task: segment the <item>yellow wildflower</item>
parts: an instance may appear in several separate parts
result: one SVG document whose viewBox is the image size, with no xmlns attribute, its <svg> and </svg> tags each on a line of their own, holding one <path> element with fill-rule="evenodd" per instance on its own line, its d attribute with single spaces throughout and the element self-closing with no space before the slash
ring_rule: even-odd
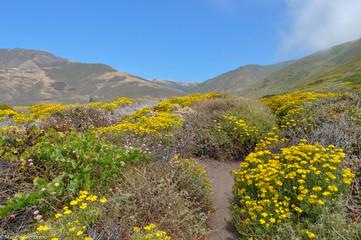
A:
<svg viewBox="0 0 361 240">
<path fill-rule="evenodd" d="M 64 212 L 64 214 L 68 214 L 72 213 L 72 211 L 68 209 Z"/>
<path fill-rule="evenodd" d="M 87 203 L 82 203 L 82 205 L 78 208 L 85 209 L 87 207 Z"/>
<path fill-rule="evenodd" d="M 307 234 L 309 238 L 315 238 L 315 234 L 311 232 L 307 231 L 306 234 Z"/>
</svg>

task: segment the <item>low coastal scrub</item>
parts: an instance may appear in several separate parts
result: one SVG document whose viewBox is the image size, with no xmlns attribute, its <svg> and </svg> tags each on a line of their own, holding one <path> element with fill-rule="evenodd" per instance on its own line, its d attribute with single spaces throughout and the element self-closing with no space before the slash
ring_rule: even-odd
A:
<svg viewBox="0 0 361 240">
<path fill-rule="evenodd" d="M 241 213 L 243 218 L 236 218 L 235 226 L 242 235 L 255 236 L 269 235 L 274 236 L 278 235 L 278 228 L 284 224 L 288 224 L 293 227 L 293 234 L 305 238 L 315 235 L 311 232 L 312 224 L 319 219 L 323 208 L 333 209 L 335 199 L 339 199 L 342 194 L 344 200 L 349 186 L 355 176 L 349 168 L 344 169 L 341 162 L 345 155 L 342 149 L 336 149 L 331 145 L 326 148 L 322 146 L 306 144 L 303 139 L 299 145 L 281 149 L 281 153 L 275 154 L 266 149 L 251 153 L 241 165 L 241 169 L 235 172 L 235 188 L 237 192 L 234 199 L 233 214 Z M 286 235 L 281 238 L 290 238 Z"/>
<path fill-rule="evenodd" d="M 360 185 L 361 169 L 360 165 L 361 114 L 359 107 L 361 96 L 358 88 L 346 88 L 330 94 L 325 87 L 324 92 L 290 93 L 264 98 L 259 101 L 227 96 L 219 93 L 195 94 L 178 98 L 145 100 L 121 98 L 108 103 L 93 103 L 82 105 L 41 104 L 33 106 L 12 108 L 6 105 L 0 109 L 0 185 L 2 192 L 0 199 L 0 234 L 22 237 L 46 237 L 53 239 L 204 239 L 210 234 L 206 223 L 214 210 L 211 185 L 204 169 L 197 164 L 197 159 L 212 159 L 218 161 L 243 161 L 233 173 L 235 177 L 234 192 L 231 209 L 233 225 L 244 239 L 360 239 Z"/>
<path fill-rule="evenodd" d="M 232 97 L 228 98 L 211 99 L 200 101 L 190 105 L 192 110 L 185 114 L 183 126 L 174 132 L 175 140 L 173 144 L 178 150 L 180 154 L 186 157 L 193 156 L 200 158 L 210 158 L 219 161 L 227 161 L 240 159 L 252 152 L 257 142 L 274 129 L 277 125 L 276 118 L 267 107 L 257 101 L 251 100 L 247 100 L 240 98 Z"/>
<path fill-rule="evenodd" d="M 291 93 L 268 97 L 260 100 L 274 112 L 278 119 L 279 130 L 270 133 L 257 144 L 255 151 L 248 155 L 238 171 L 234 171 L 235 176 L 234 195 L 232 206 L 233 223 L 241 235 L 250 239 L 356 239 L 360 238 L 359 225 L 360 208 L 359 199 L 359 171 L 360 167 L 359 154 L 360 145 L 358 141 L 360 133 L 357 105 L 360 101 L 361 94 L 358 89 L 345 88 L 335 93 L 326 92 L 322 93 Z"/>
<path fill-rule="evenodd" d="M 15 238 L 46 237 L 51 239 L 197 239 L 209 234 L 205 223 L 212 211 L 212 190 L 204 169 L 198 166 L 194 158 L 179 158 L 175 151 L 163 156 L 163 162 L 155 161 L 150 149 L 146 150 L 147 139 L 164 138 L 172 139 L 174 133 L 183 123 L 182 115 L 171 112 L 200 100 L 222 96 L 216 93 L 205 95 L 193 95 L 182 98 L 174 98 L 170 104 L 168 99 L 163 106 L 173 105 L 170 111 L 156 107 L 160 100 L 149 100 L 154 106 L 147 104 L 145 100 L 118 99 L 110 103 L 94 103 L 82 105 L 41 104 L 29 107 L 8 108 L 1 110 L 2 122 L 11 123 L 0 130 L 0 154 L 1 172 L 0 183 L 2 194 L 0 198 L 0 233 Z M 157 145 L 166 145 L 166 142 L 161 142 Z"/>
</svg>

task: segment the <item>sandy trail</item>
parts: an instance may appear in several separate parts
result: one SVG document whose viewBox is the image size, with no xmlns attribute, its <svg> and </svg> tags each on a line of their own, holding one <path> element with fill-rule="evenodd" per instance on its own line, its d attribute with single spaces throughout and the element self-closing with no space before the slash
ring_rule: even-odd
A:
<svg viewBox="0 0 361 240">
<path fill-rule="evenodd" d="M 211 236 L 206 239 L 208 240 L 233 240 L 241 238 L 236 231 L 227 225 L 226 221 L 231 219 L 230 212 L 230 202 L 232 198 L 232 187 L 234 183 L 234 178 L 230 171 L 237 170 L 239 167 L 240 162 L 225 162 L 221 163 L 216 161 L 207 160 L 209 161 L 199 161 L 198 164 L 203 167 L 204 167 L 207 173 L 207 176 L 211 182 L 211 186 L 214 192 L 215 200 L 214 205 L 216 209 L 214 216 L 208 221 L 208 225 L 212 232 Z"/>
</svg>

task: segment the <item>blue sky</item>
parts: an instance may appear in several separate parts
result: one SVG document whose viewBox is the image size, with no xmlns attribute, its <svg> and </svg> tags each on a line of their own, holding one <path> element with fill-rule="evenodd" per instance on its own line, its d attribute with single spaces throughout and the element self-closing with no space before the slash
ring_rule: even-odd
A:
<svg viewBox="0 0 361 240">
<path fill-rule="evenodd" d="M 361 9 L 361 0 L 187 0 L 105 0 L 101 1 L 65 0 L 61 1 L 49 0 L 1 0 L 0 5 L 0 21 L 1 25 L 0 48 L 13 48 L 17 47 L 50 51 L 56 55 L 80 62 L 93 63 L 105 63 L 120 71 L 128 72 L 148 79 L 153 78 L 170 79 L 182 81 L 203 81 L 246 64 L 258 64 L 265 65 L 300 57 L 325 48 L 361 37 L 361 23 L 359 16 Z"/>
</svg>

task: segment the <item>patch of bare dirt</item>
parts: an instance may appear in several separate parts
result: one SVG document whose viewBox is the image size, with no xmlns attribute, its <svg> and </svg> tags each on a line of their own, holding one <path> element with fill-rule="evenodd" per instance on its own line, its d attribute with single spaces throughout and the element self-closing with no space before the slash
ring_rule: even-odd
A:
<svg viewBox="0 0 361 240">
<path fill-rule="evenodd" d="M 211 236 L 206 240 L 232 240 L 239 239 L 240 237 L 235 229 L 234 229 L 227 224 L 227 220 L 231 220 L 230 209 L 231 204 L 231 200 L 233 196 L 232 187 L 234 183 L 234 179 L 233 174 L 229 172 L 235 170 L 239 169 L 240 162 L 220 162 L 209 160 L 205 161 L 199 161 L 198 164 L 203 167 L 204 167 L 207 173 L 207 176 L 211 182 L 211 186 L 213 190 L 215 199 L 214 205 L 216 210 L 212 218 L 208 221 L 208 225 L 212 232 Z"/>
</svg>

